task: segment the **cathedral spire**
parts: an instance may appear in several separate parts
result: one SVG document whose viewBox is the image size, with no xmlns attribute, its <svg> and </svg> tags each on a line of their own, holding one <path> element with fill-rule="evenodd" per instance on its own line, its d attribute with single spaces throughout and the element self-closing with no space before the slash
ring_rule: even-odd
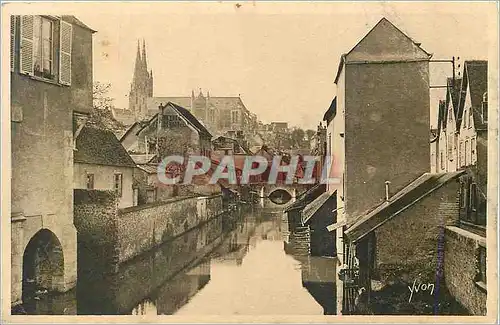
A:
<svg viewBox="0 0 500 325">
<path fill-rule="evenodd" d="M 132 85 L 137 84 L 138 80 L 139 77 L 140 79 L 140 71 L 142 64 L 141 59 L 140 48 L 140 44 L 138 39 L 137 44 L 137 51 L 135 63 L 134 73 L 132 83 Z"/>
<path fill-rule="evenodd" d="M 143 63 L 144 69 L 144 71 L 148 71 L 147 67 L 146 50 L 145 39 L 143 39 L 142 56 Z"/>
</svg>

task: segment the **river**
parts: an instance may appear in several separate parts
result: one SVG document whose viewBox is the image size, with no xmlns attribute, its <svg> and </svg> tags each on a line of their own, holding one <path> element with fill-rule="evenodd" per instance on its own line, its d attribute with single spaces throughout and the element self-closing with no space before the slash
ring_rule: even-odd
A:
<svg viewBox="0 0 500 325">
<path fill-rule="evenodd" d="M 25 302 L 24 307 L 28 314 L 137 315 L 311 315 L 334 314 L 336 309 L 335 276 L 335 259 L 324 257 L 312 257 L 296 249 L 288 244 L 287 224 L 280 209 L 268 209 L 251 206 L 239 208 L 231 214 L 216 218 L 164 244 L 160 247 L 121 265 L 118 272 L 110 272 L 98 266 L 79 268 L 77 288 L 64 294 L 44 294 Z"/>
</svg>

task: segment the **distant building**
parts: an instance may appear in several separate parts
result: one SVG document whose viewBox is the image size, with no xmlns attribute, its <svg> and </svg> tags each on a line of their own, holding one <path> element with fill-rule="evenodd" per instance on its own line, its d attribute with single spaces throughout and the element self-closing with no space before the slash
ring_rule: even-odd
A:
<svg viewBox="0 0 500 325">
<path fill-rule="evenodd" d="M 148 71 L 146 54 L 145 41 L 143 41 L 142 55 L 141 57 L 139 43 L 138 41 L 134 73 L 131 85 L 131 89 L 129 95 L 129 110 L 133 112 L 136 121 L 146 119 L 148 111 L 147 104 L 147 99 L 153 96 L 153 70 Z"/>
<path fill-rule="evenodd" d="M 77 275 L 77 235 L 73 220 L 73 165 L 74 141 L 92 109 L 92 38 L 94 31 L 74 16 L 25 15 L 21 16 L 10 15 L 11 48 L 10 56 L 11 140 L 12 168 L 11 183 L 11 258 L 11 303 L 15 305 L 34 298 L 33 293 L 40 287 L 53 291 L 67 291 L 76 285 Z"/>
<path fill-rule="evenodd" d="M 133 175 L 136 165 L 125 149 L 112 132 L 94 128 L 84 127 L 78 136 L 76 143 L 76 150 L 74 156 L 74 189 L 83 189 L 114 190 L 119 199 L 118 207 L 123 208 L 137 205 L 137 194 L 133 189 Z"/>
<path fill-rule="evenodd" d="M 460 110 L 459 103 L 461 79 L 455 78 L 447 78 L 447 85 L 446 100 L 439 102 L 438 113 L 438 138 L 436 143 L 438 151 L 437 151 L 436 172 L 452 172 L 458 170 L 458 144 L 457 146 L 458 136 L 457 123 L 456 121 Z"/>
<path fill-rule="evenodd" d="M 271 127 L 272 131 L 277 132 L 286 132 L 288 129 L 288 123 L 286 122 L 271 122 Z"/>
<path fill-rule="evenodd" d="M 128 109 L 113 109 L 114 118 L 127 125 L 137 122 L 148 120 L 158 112 L 158 107 L 162 104 L 166 104 L 171 102 L 188 110 L 208 129 L 215 135 L 222 135 L 228 130 L 250 132 L 254 130 L 257 124 L 257 116 L 249 111 L 244 104 L 240 96 L 224 97 L 211 96 L 208 90 L 205 96 L 200 89 L 199 93 L 197 96 L 193 90 L 191 96 L 163 97 L 153 96 L 153 71 L 148 69 L 145 43 L 143 40 L 142 53 L 138 43 L 135 65 L 129 96 L 129 105 Z"/>
<path fill-rule="evenodd" d="M 215 135 L 222 135 L 228 131 L 240 131 L 249 132 L 253 131 L 256 123 L 254 116 L 247 108 L 240 97 L 219 97 L 211 96 L 209 92 L 205 95 L 200 91 L 196 97 L 193 91 L 190 97 L 153 97 L 148 99 L 148 111 L 150 115 L 158 106 L 163 103 L 171 102 L 186 108 Z"/>
<path fill-rule="evenodd" d="M 213 148 L 214 153 L 221 155 L 232 155 L 236 154 L 251 155 L 251 153 L 247 147 L 243 143 L 243 145 L 236 139 L 224 136 L 220 136 L 212 140 Z"/>
<path fill-rule="evenodd" d="M 193 153 L 210 156 L 212 135 L 191 113 L 190 111 L 172 102 L 168 102 L 165 106 L 161 106 L 158 113 L 154 115 L 147 121 L 134 123 L 121 139 L 121 142 L 129 152 L 137 154 L 158 154 L 159 151 L 170 151 L 171 154 L 178 154 L 183 155 L 189 153 Z M 157 158 L 162 159 L 162 155 Z"/>
</svg>

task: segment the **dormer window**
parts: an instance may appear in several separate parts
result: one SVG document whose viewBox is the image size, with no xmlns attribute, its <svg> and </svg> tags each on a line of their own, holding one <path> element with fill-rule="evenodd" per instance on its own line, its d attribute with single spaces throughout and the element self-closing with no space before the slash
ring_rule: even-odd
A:
<svg viewBox="0 0 500 325">
<path fill-rule="evenodd" d="M 487 93 L 486 91 L 483 95 L 482 106 L 481 115 L 482 113 L 482 121 L 483 123 L 487 123 L 488 115 L 488 98 Z"/>
</svg>

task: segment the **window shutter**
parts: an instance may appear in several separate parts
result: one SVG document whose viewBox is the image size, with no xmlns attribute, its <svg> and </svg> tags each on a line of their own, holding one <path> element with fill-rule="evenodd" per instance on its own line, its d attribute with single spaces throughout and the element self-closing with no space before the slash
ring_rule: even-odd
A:
<svg viewBox="0 0 500 325">
<path fill-rule="evenodd" d="M 71 63 L 72 41 L 72 25 L 60 19 L 60 46 L 59 69 L 59 81 L 61 84 L 70 85 L 71 83 Z"/>
<path fill-rule="evenodd" d="M 16 42 L 15 38 L 16 24 L 16 16 L 12 15 L 10 17 L 10 37 L 11 35 L 10 44 L 10 65 L 11 71 L 14 71 L 15 65 L 15 46 Z"/>
<path fill-rule="evenodd" d="M 21 16 L 20 33 L 20 72 L 26 74 L 33 75 L 33 52 L 34 48 L 33 43 L 34 16 L 30 15 Z"/>
</svg>

